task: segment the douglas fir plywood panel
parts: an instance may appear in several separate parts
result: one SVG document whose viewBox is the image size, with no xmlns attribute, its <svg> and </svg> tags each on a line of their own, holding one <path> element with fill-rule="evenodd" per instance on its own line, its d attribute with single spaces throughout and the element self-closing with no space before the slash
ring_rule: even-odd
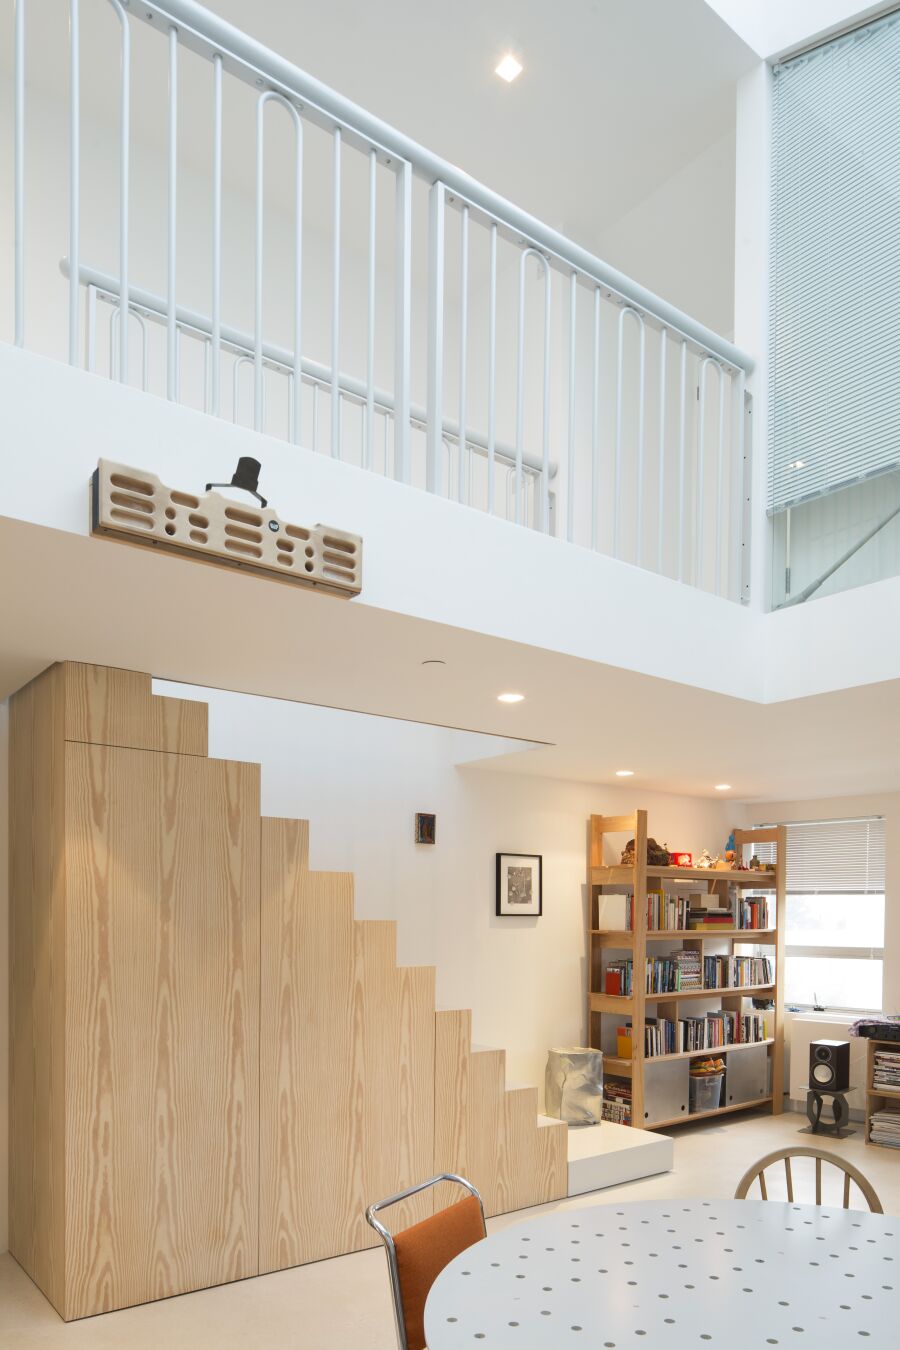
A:
<svg viewBox="0 0 900 1350">
<path fill-rule="evenodd" d="M 398 970 L 394 963 L 394 924 L 354 921 L 352 879 L 349 875 L 309 872 L 303 865 L 305 835 L 299 822 L 266 819 L 262 823 L 262 967 L 260 1113 L 260 1270 L 268 1271 L 370 1246 L 377 1240 L 363 1219 L 366 1204 L 430 1175 L 433 1145 L 433 971 Z M 401 1225 L 429 1213 L 431 1197 L 422 1197 L 393 1216 Z"/>
<path fill-rule="evenodd" d="M 535 1088 L 507 1088 L 505 1084 L 505 1053 L 501 1050 L 471 1048 L 471 1012 L 459 1010 L 436 1012 L 435 1065 L 435 1172 L 449 1171 L 465 1177 L 480 1191 L 487 1216 L 563 1197 L 567 1192 L 567 1128 L 562 1122 L 539 1123 Z M 457 1188 L 441 1187 L 435 1199 L 436 1206 L 447 1205 L 460 1196 Z"/>
<path fill-rule="evenodd" d="M 12 697 L 10 713 L 10 951 L 11 955 L 10 1140 L 10 1251 L 60 1312 L 64 1303 L 64 1100 L 65 930 L 63 692 L 60 668 L 53 666 Z"/>
<path fill-rule="evenodd" d="M 205 703 L 152 695 L 151 676 L 141 673 L 67 661 L 64 665 L 66 697 L 66 736 L 68 740 L 202 756 L 207 754 L 207 707 Z"/>
<path fill-rule="evenodd" d="M 67 1199 L 67 1318 L 78 1317 L 251 1275 L 257 1272 L 259 877 L 259 766 L 70 742 L 66 748 L 68 914 Z"/>
</svg>

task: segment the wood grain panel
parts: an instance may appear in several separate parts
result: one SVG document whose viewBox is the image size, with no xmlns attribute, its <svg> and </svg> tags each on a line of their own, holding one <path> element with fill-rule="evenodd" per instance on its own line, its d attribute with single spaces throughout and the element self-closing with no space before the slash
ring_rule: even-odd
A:
<svg viewBox="0 0 900 1350">
<path fill-rule="evenodd" d="M 248 1276 L 257 1272 L 259 872 L 259 766 L 71 742 L 66 747 L 68 909 L 67 1206 L 67 1319 Z"/>
<path fill-rule="evenodd" d="M 66 661 L 64 667 L 66 698 L 66 738 L 73 741 L 202 756 L 207 754 L 207 707 L 205 703 L 152 695 L 151 676 L 141 673 Z"/>
<path fill-rule="evenodd" d="M 65 911 L 63 729 L 63 689 L 59 667 L 52 667 L 12 698 L 10 724 L 10 928 L 11 984 L 9 1250 L 59 1311 L 64 1305 L 64 1123 Z"/>
<path fill-rule="evenodd" d="M 552 1201 L 568 1195 L 568 1126 L 562 1121 L 545 1120 L 539 1120 L 536 1137 L 537 1145 L 537 1193 L 530 1203 L 538 1204 Z"/>
<path fill-rule="evenodd" d="M 563 1123 L 538 1124 L 536 1088 L 505 1088 L 505 1052 L 493 1049 L 471 1049 L 471 1012 L 458 1010 L 440 1011 L 435 1014 L 435 1139 L 434 1172 L 449 1171 L 467 1178 L 480 1191 L 487 1216 L 560 1198 L 567 1194 L 567 1128 Z M 449 1185 L 438 1189 L 435 1198 L 436 1208 L 450 1203 L 459 1196 Z"/>
<path fill-rule="evenodd" d="M 349 875 L 309 872 L 303 864 L 304 835 L 296 821 L 262 820 L 262 970 L 260 1096 L 260 1270 L 269 1271 L 373 1245 L 376 1237 L 364 1222 L 365 1205 L 430 1175 L 433 1149 L 433 971 L 394 967 L 394 924 L 354 920 L 352 879 Z M 394 1216 L 400 1225 L 429 1213 L 431 1197 L 422 1197 L 404 1213 Z"/>
</svg>

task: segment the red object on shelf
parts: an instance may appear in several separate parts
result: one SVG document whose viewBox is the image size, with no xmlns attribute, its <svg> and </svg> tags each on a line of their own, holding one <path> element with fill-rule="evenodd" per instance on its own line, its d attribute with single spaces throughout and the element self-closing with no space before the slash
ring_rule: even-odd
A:
<svg viewBox="0 0 900 1350">
<path fill-rule="evenodd" d="M 689 852 L 676 852 L 670 854 L 670 865 L 680 867 L 691 868 L 693 865 L 693 855 Z"/>
<path fill-rule="evenodd" d="M 621 972 L 608 970 L 605 975 L 605 993 L 608 995 L 621 995 L 622 991 L 621 984 Z"/>
</svg>

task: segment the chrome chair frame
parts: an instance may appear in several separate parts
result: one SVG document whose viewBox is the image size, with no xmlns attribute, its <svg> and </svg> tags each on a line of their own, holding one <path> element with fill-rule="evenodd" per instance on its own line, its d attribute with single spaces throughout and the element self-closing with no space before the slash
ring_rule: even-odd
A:
<svg viewBox="0 0 900 1350">
<path fill-rule="evenodd" d="M 472 1196 L 478 1200 L 484 1225 L 485 1219 L 482 1197 L 477 1189 L 463 1177 L 449 1173 L 442 1173 L 371 1205 L 366 1210 L 365 1216 L 368 1223 L 379 1235 L 385 1247 L 387 1257 L 399 1350 L 409 1350 L 394 1240 L 390 1232 L 375 1216 L 380 1212 L 427 1189 L 444 1182 L 454 1183 L 462 1187 Z"/>
</svg>

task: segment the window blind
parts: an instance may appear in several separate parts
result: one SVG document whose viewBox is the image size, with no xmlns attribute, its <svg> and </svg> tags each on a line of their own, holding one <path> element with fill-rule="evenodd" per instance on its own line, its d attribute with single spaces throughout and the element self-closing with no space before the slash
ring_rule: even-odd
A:
<svg viewBox="0 0 900 1350">
<path fill-rule="evenodd" d="M 788 894 L 883 894 L 885 885 L 884 822 L 881 818 L 796 823 L 787 825 L 786 887 Z M 774 863 L 774 845 L 761 845 L 758 850 L 762 863 Z"/>
<path fill-rule="evenodd" d="M 896 12 L 773 69 L 772 182 L 770 261 L 769 511 L 774 512 L 900 464 L 900 145 L 900 12 Z"/>
</svg>

